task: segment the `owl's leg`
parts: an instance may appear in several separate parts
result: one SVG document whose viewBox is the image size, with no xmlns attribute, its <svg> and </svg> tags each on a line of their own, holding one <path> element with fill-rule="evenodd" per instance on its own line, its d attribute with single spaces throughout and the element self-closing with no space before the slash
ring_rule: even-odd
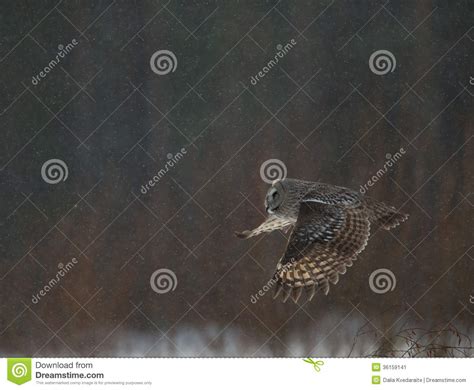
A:
<svg viewBox="0 0 474 390">
<path fill-rule="evenodd" d="M 258 235 L 262 233 L 266 233 L 292 225 L 292 222 L 287 220 L 278 218 L 271 216 L 269 218 L 256 228 L 252 230 L 246 230 L 242 232 L 235 232 L 235 235 L 240 238 L 245 239 Z"/>
</svg>

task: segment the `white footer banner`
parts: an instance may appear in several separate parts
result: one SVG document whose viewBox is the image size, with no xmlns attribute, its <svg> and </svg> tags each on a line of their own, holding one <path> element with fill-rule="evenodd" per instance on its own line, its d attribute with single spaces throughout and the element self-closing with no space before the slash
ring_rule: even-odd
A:
<svg viewBox="0 0 474 390">
<path fill-rule="evenodd" d="M 425 388 L 474 389 L 474 358 L 422 358 L 418 359 L 362 358 L 320 358 L 314 357 L 305 359 L 295 358 L 105 358 L 0 358 L 0 389 L 17 388 L 54 390 L 71 388 L 106 389 L 136 389 L 181 388 L 203 386 L 207 389 L 218 389 L 267 388 L 271 386 L 277 388 L 299 388 L 326 385 L 332 388 L 346 385 L 365 389 L 369 388 L 414 389 Z"/>
</svg>

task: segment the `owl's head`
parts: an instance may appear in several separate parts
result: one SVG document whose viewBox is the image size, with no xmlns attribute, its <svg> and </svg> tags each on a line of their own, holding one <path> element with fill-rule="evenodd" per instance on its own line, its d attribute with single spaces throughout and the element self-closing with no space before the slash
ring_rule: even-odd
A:
<svg viewBox="0 0 474 390">
<path fill-rule="evenodd" d="M 268 214 L 276 214 L 283 203 L 285 198 L 285 189 L 282 180 L 275 180 L 272 184 L 267 193 L 265 199 L 265 208 Z"/>
</svg>

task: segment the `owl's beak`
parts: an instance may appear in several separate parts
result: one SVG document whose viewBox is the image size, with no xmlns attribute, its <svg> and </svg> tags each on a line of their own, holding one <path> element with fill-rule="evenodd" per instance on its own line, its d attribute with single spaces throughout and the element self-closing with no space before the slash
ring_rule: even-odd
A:
<svg viewBox="0 0 474 390">
<path fill-rule="evenodd" d="M 267 213 L 269 214 L 273 214 L 274 212 L 269 206 L 265 206 L 267 207 L 265 208 Z"/>
</svg>

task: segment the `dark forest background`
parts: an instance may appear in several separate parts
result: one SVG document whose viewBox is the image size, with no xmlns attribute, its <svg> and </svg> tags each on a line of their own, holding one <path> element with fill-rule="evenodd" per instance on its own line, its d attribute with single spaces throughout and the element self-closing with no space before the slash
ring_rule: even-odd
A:
<svg viewBox="0 0 474 390">
<path fill-rule="evenodd" d="M 473 117 L 474 71 L 472 67 L 474 5 L 469 1 L 238 1 L 234 2 L 206 1 L 31 1 L 0 1 L 0 95 L 1 140 L 0 355 L 71 356 L 346 356 L 390 355 L 423 356 L 470 356 L 474 306 L 473 273 Z M 359 189 L 401 148 L 407 151 L 367 193 L 410 214 L 410 219 L 392 232 L 376 232 L 356 263 L 326 296 L 317 295 L 311 303 L 273 302 L 270 292 L 253 304 L 249 299 L 270 279 L 287 239 L 277 232 L 245 241 L 234 238 L 233 231 L 256 227 L 264 218 L 263 198 L 269 185 L 262 180 L 259 167 L 270 158 L 283 161 L 289 176 Z M 369 288 L 369 275 L 380 267 L 391 270 L 397 279 L 393 291 L 378 295 Z M 178 60 L 175 71 L 161 76 L 152 71 L 149 58 L 158 50 L 171 50 Z M 61 159 L 68 167 L 68 178 L 55 185 L 43 181 L 40 168 L 49 159 Z M 162 267 L 171 270 L 178 278 L 175 290 L 159 295 L 150 286 L 150 276 Z M 397 60 L 394 70 L 383 76 L 370 71 L 369 58 L 377 50 L 389 50 Z M 36 305 L 31 298 L 73 257 L 79 263 Z M 31 80 L 74 38 L 79 44 L 36 86 Z M 188 151 L 146 195 L 139 191 L 182 147 Z M 255 86 L 250 81 L 291 38 L 297 43 Z"/>
</svg>

